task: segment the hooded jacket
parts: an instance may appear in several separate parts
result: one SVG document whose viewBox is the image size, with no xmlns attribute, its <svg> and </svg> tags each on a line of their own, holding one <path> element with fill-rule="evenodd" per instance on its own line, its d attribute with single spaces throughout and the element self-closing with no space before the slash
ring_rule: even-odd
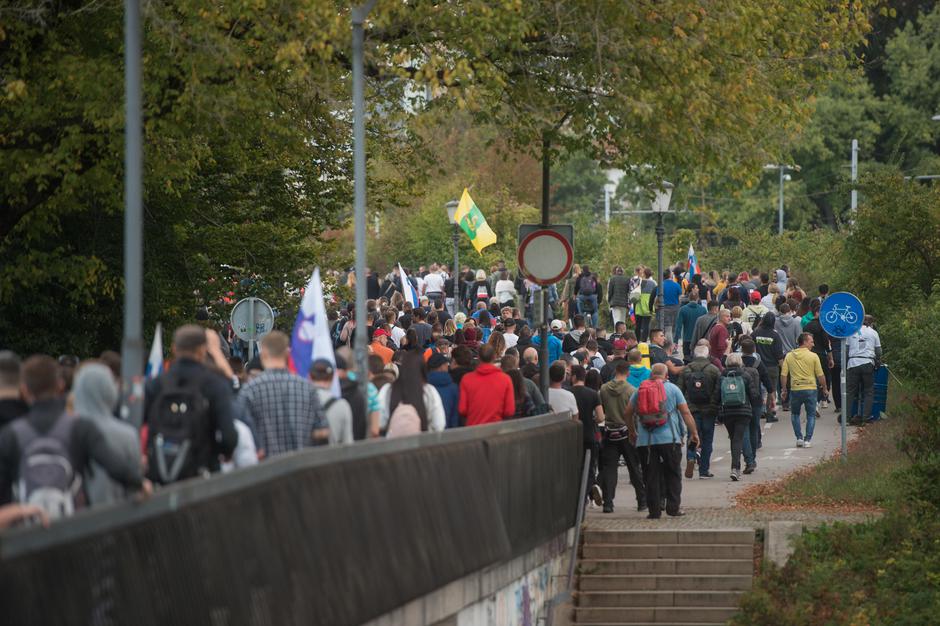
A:
<svg viewBox="0 0 940 626">
<path fill-rule="evenodd" d="M 755 327 L 752 337 L 756 345 L 756 352 L 766 367 L 779 367 L 780 362 L 784 356 L 781 338 L 774 328 L 776 317 L 773 313 L 767 313 L 759 325 Z"/>
<path fill-rule="evenodd" d="M 140 473 L 140 451 L 137 431 L 129 424 L 116 419 L 113 413 L 118 401 L 118 389 L 110 369 L 101 364 L 93 363 L 82 366 L 76 376 L 73 386 L 74 412 L 78 417 L 95 423 L 112 451 L 120 460 L 126 474 Z M 123 500 L 126 490 L 122 484 L 110 478 L 104 467 L 95 461 L 91 461 L 85 487 L 91 505 L 106 504 Z"/>
<path fill-rule="evenodd" d="M 454 382 L 449 372 L 435 371 L 430 371 L 427 376 L 428 384 L 432 385 L 437 391 L 441 399 L 444 409 L 446 428 L 453 428 L 459 426 L 458 404 L 459 398 L 459 388 Z"/>
<path fill-rule="evenodd" d="M 600 390 L 600 399 L 604 412 L 607 429 L 616 430 L 627 425 L 624 418 L 629 401 L 636 389 L 625 380 L 618 380 L 614 379 L 604 384 Z"/>
<path fill-rule="evenodd" d="M 460 384 L 458 410 L 460 415 L 465 418 L 465 424 L 469 426 L 502 421 L 503 419 L 512 417 L 515 413 L 515 404 L 513 384 L 509 376 L 490 363 L 481 363 L 475 370 L 463 376 Z"/>
<path fill-rule="evenodd" d="M 800 320 L 793 316 L 789 315 L 782 315 L 777 317 L 775 323 L 775 329 L 779 335 L 782 343 L 782 347 L 784 355 L 797 347 L 798 343 L 798 338 L 802 331 Z"/>
</svg>

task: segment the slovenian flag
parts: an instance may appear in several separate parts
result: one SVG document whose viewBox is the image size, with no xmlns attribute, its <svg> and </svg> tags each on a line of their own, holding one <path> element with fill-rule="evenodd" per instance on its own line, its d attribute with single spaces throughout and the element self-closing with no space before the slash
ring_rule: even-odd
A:
<svg viewBox="0 0 940 626">
<path fill-rule="evenodd" d="M 467 189 L 465 187 L 455 215 L 455 220 L 469 237 L 474 248 L 482 255 L 482 249 L 497 242 L 497 236 L 487 223 L 484 216 L 471 197 Z"/>
<path fill-rule="evenodd" d="M 410 302 L 413 309 L 418 307 L 418 300 L 417 293 L 414 287 L 404 271 L 400 263 L 398 265 L 400 275 L 399 273 L 402 287 L 402 292 L 405 302 Z"/>
<path fill-rule="evenodd" d="M 154 336 L 145 371 L 145 376 L 148 380 L 156 378 L 162 373 L 164 361 L 163 355 L 162 332 L 162 325 L 158 322 L 156 327 Z"/>
<path fill-rule="evenodd" d="M 292 370 L 302 377 L 307 378 L 312 361 L 322 358 L 333 364 L 334 372 L 332 391 L 334 397 L 341 397 L 341 392 L 338 375 L 335 371 L 336 364 L 324 301 L 319 269 L 317 266 L 305 289 L 292 334 L 291 351 Z"/>
<path fill-rule="evenodd" d="M 688 252 L 688 268 L 689 280 L 693 275 L 701 274 L 701 270 L 699 265 L 695 254 L 692 245 L 690 244 Z"/>
</svg>

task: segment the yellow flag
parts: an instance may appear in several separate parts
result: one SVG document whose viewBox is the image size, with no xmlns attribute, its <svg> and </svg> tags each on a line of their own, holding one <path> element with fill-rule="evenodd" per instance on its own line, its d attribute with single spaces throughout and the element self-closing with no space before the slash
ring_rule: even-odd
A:
<svg viewBox="0 0 940 626">
<path fill-rule="evenodd" d="M 482 213 L 470 196 L 467 189 L 465 188 L 455 215 L 455 219 L 470 239 L 476 250 L 482 255 L 482 249 L 497 242 L 497 236 L 488 225 Z"/>
</svg>

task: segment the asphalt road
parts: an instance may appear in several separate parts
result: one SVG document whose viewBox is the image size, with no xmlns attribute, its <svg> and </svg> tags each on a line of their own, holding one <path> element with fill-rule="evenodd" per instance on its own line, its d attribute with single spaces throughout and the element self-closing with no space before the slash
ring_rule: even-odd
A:
<svg viewBox="0 0 940 626">
<path fill-rule="evenodd" d="M 711 467 L 714 478 L 700 480 L 697 469 L 692 479 L 683 479 L 682 510 L 723 508 L 732 506 L 735 495 L 750 485 L 777 479 L 802 466 L 812 464 L 831 455 L 841 447 L 841 429 L 834 409 L 830 404 L 829 408 L 821 409 L 821 418 L 817 420 L 811 448 L 797 448 L 789 413 L 779 413 L 780 421 L 768 424 L 761 420 L 763 432 L 762 446 L 757 455 L 757 470 L 749 475 L 743 475 L 738 483 L 730 480 L 731 465 L 730 442 L 726 429 L 722 426 L 716 427 Z M 645 517 L 646 513 L 637 512 L 633 490 L 629 484 L 629 476 L 625 468 L 620 466 L 614 516 Z M 590 515 L 601 514 L 598 508 L 589 511 Z M 854 428 L 848 427 L 848 437 L 852 436 Z M 805 418 L 802 427 L 805 434 Z"/>
</svg>

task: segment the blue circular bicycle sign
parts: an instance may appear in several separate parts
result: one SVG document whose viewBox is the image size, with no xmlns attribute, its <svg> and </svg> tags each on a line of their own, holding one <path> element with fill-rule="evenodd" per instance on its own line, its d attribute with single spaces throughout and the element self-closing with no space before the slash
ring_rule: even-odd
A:
<svg viewBox="0 0 940 626">
<path fill-rule="evenodd" d="M 820 322 L 824 330 L 832 337 L 843 338 L 853 336 L 861 329 L 864 316 L 864 308 L 862 303 L 855 295 L 845 292 L 838 292 L 830 295 L 822 304 L 819 313 Z"/>
</svg>

